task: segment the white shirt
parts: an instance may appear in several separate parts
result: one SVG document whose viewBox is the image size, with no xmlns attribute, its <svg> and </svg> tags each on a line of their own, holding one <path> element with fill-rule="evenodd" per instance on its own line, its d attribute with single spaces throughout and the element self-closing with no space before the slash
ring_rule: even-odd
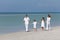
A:
<svg viewBox="0 0 60 40">
<path fill-rule="evenodd" d="M 36 28 L 37 22 L 33 22 L 33 28 Z"/>
<path fill-rule="evenodd" d="M 29 24 L 30 19 L 28 18 L 30 17 L 26 17 L 24 18 L 25 24 Z"/>
<path fill-rule="evenodd" d="M 51 18 L 49 17 L 47 17 L 47 24 L 51 24 L 50 23 Z"/>
<path fill-rule="evenodd" d="M 43 19 L 41 22 L 41 27 L 45 27 L 45 24 Z"/>
</svg>

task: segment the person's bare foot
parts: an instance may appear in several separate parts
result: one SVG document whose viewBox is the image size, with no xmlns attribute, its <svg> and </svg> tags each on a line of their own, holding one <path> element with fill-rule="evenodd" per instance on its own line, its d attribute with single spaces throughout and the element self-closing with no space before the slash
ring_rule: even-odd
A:
<svg viewBox="0 0 60 40">
<path fill-rule="evenodd" d="M 25 31 L 28 32 L 30 31 Z"/>
</svg>

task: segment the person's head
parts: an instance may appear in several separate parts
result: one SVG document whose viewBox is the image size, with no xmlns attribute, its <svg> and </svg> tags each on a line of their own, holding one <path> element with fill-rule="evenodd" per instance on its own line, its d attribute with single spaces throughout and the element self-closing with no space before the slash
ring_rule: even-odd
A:
<svg viewBox="0 0 60 40">
<path fill-rule="evenodd" d="M 34 23 L 36 21 L 34 18 Z"/>
<path fill-rule="evenodd" d="M 49 15 L 48 13 L 48 17 L 51 17 L 50 13 Z"/>
<path fill-rule="evenodd" d="M 44 19 L 44 17 L 41 18 Z"/>
<path fill-rule="evenodd" d="M 43 16 L 42 19 L 43 20 L 45 21 L 45 18 Z"/>
<path fill-rule="evenodd" d="M 28 17 L 27 13 L 25 17 Z"/>
</svg>

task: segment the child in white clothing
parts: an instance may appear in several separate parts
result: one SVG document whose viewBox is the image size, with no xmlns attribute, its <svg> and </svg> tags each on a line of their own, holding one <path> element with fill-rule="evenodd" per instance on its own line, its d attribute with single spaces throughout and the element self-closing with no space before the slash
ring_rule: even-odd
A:
<svg viewBox="0 0 60 40">
<path fill-rule="evenodd" d="M 45 20 L 43 16 L 42 18 L 41 23 L 41 27 L 43 31 L 45 27 Z"/>
<path fill-rule="evenodd" d="M 34 19 L 33 25 L 34 31 L 37 31 L 36 27 L 37 25 L 36 19 L 35 21 Z"/>
</svg>

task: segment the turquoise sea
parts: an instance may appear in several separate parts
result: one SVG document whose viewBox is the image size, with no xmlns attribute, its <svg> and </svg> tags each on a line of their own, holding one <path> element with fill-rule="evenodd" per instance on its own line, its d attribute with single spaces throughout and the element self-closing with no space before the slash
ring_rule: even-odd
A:
<svg viewBox="0 0 60 40">
<path fill-rule="evenodd" d="M 47 15 L 50 14 L 51 14 L 51 27 L 53 27 L 60 26 L 60 12 L 0 12 L 0 34 L 4 34 L 9 33 L 16 32 L 20 31 L 19 32 L 21 31 L 25 31 L 24 23 L 23 19 L 26 14 L 28 14 L 29 18 L 30 16 L 30 22 L 29 27 L 30 31 L 33 27 L 32 23 L 35 18 L 36 20 L 39 24 L 37 24 L 37 28 L 40 28 L 40 25 L 41 19 L 44 15 L 46 21 L 46 19 Z"/>
</svg>

